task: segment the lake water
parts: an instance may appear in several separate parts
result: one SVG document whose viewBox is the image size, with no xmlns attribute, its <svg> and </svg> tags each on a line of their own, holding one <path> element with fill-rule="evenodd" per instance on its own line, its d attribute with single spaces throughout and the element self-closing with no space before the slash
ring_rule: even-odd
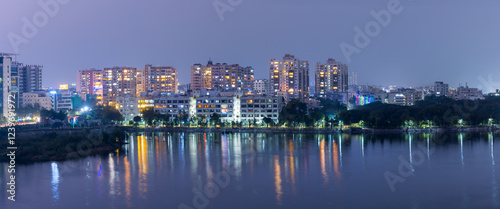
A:
<svg viewBox="0 0 500 209">
<path fill-rule="evenodd" d="M 0 167 L 0 208 L 60 208 L 64 209 L 85 208 L 281 208 L 500 208 L 499 186 L 500 174 L 498 155 L 500 133 L 484 133 L 355 135 L 339 134 L 284 134 L 238 133 L 229 134 L 213 133 L 168 133 L 130 134 L 130 142 L 121 149 L 105 156 L 95 156 L 73 161 L 41 163 L 17 167 L 17 191 L 15 203 L 7 200 L 7 164 Z"/>
</svg>

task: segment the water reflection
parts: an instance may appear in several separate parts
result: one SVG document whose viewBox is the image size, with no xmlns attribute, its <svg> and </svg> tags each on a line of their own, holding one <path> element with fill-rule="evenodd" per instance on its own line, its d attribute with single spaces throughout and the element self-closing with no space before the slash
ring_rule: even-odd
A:
<svg viewBox="0 0 500 209">
<path fill-rule="evenodd" d="M 463 132 L 460 132 L 459 134 L 460 150 L 461 163 L 462 167 L 464 166 L 464 162 L 463 149 Z"/>
<path fill-rule="evenodd" d="M 333 141 L 333 154 L 334 172 L 337 179 L 341 179 L 342 175 L 340 171 L 339 165 L 340 167 L 339 158 L 339 153 L 338 149 L 340 149 L 335 141 Z"/>
<path fill-rule="evenodd" d="M 430 143 L 438 137 L 432 134 L 360 135 L 334 134 L 235 133 L 132 133 L 128 144 L 115 153 L 81 159 L 84 168 L 65 177 L 57 163 L 43 164 L 46 171 L 30 165 L 18 171 L 36 173 L 40 181 L 30 182 L 30 186 L 44 189 L 50 202 L 41 204 L 39 208 L 72 208 L 70 204 L 79 202 L 89 208 L 98 208 L 105 206 L 112 208 L 159 208 L 150 206 L 160 205 L 165 208 L 179 208 L 179 203 L 191 203 L 195 194 L 193 188 L 202 193 L 207 185 L 220 185 L 220 175 L 223 170 L 231 174 L 226 187 L 219 186 L 219 195 L 209 199 L 210 204 L 207 208 L 231 208 L 245 201 L 254 203 L 241 207 L 246 208 L 329 208 L 336 204 L 341 208 L 367 208 L 369 200 L 393 204 L 391 208 L 406 208 L 410 206 L 425 208 L 435 197 L 445 193 L 450 195 L 446 201 L 459 208 L 461 204 L 476 208 L 483 206 L 499 207 L 499 189 L 495 156 L 495 139 L 500 133 L 454 133 L 447 136 L 447 141 L 440 143 Z M 397 174 L 401 162 L 399 156 L 404 156 L 405 170 L 409 167 L 416 172 L 404 182 L 397 184 L 397 192 L 391 194 L 382 176 L 387 170 Z M 474 205 L 474 196 L 481 196 L 481 205 Z M 421 159 L 429 161 L 424 170 L 421 165 Z M 75 189 L 81 186 L 80 195 L 74 195 Z M 464 156 L 471 165 L 464 167 Z M 0 208 L 11 208 L 3 206 L 0 200 Z M 444 187 L 434 188 L 442 183 Z M 190 204 L 188 208 L 198 208 Z"/>
<path fill-rule="evenodd" d="M 281 198 L 283 194 L 282 189 L 281 168 L 278 156 L 274 156 L 274 165 L 275 175 L 274 177 L 275 181 L 276 199 L 278 204 L 280 205 L 282 204 L 281 200 L 282 202 Z"/>
<path fill-rule="evenodd" d="M 490 150 L 490 154 L 492 163 L 492 195 L 493 203 L 497 208 L 499 205 L 498 198 L 498 194 L 499 186 L 496 177 L 494 151 L 494 137 L 492 132 L 489 132 L 488 134 L 488 138 Z"/>
<path fill-rule="evenodd" d="M 142 198 L 146 198 L 146 194 L 148 185 L 147 181 L 148 175 L 148 142 L 147 138 L 143 135 L 138 137 L 137 142 L 137 152 L 139 171 L 139 194 L 140 194 Z"/>
<path fill-rule="evenodd" d="M 59 180 L 60 178 L 59 171 L 57 163 L 53 162 L 51 163 L 52 181 L 51 179 L 52 190 L 52 196 L 53 200 L 57 202 L 58 201 L 60 197 L 59 190 Z"/>
<path fill-rule="evenodd" d="M 328 175 L 326 169 L 326 165 L 325 161 L 326 157 L 325 146 L 325 141 L 323 138 L 320 142 L 320 148 L 319 146 L 320 151 L 320 155 L 321 173 L 324 180 L 324 184 L 327 184 L 328 182 Z"/>
<path fill-rule="evenodd" d="M 126 155 L 124 158 L 125 176 L 124 175 L 125 184 L 125 198 L 127 206 L 129 207 L 132 205 L 131 200 L 131 177 L 130 164 Z"/>
</svg>

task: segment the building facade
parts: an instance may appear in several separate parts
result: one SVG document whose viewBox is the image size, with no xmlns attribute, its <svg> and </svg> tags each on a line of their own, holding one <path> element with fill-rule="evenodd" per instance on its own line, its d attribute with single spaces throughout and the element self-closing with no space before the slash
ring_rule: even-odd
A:
<svg viewBox="0 0 500 209">
<path fill-rule="evenodd" d="M 123 116 L 125 121 L 133 121 L 133 118 L 140 115 L 139 101 L 140 99 L 136 97 L 128 96 L 126 97 L 117 97 L 115 102 L 116 106 L 115 106 Z"/>
<path fill-rule="evenodd" d="M 270 90 L 269 81 L 268 79 L 255 79 L 253 83 L 253 89 L 252 93 L 255 94 L 270 94 Z"/>
<path fill-rule="evenodd" d="M 25 65 L 21 63 L 17 62 L 12 62 L 12 73 L 17 72 L 17 76 L 12 76 L 16 81 L 18 89 L 19 94 L 18 95 L 19 105 L 22 106 L 23 98 L 23 93 L 27 93 L 42 90 L 42 72 L 43 66 L 37 65 Z"/>
<path fill-rule="evenodd" d="M 472 100 L 481 99 L 479 100 L 485 99 L 483 94 L 482 91 L 476 88 L 470 88 L 466 85 L 465 87 L 463 86 L 458 87 L 454 95 L 454 99 L 459 100 Z"/>
<path fill-rule="evenodd" d="M 12 92 L 11 91 L 11 73 L 12 59 L 8 54 L 4 55 L 5 54 L 0 54 L 0 101 L 0 107 L 2 115 L 0 115 L 2 117 L 8 118 L 9 106 L 9 96 Z"/>
<path fill-rule="evenodd" d="M 103 104 L 102 98 L 103 92 L 103 70 L 91 69 L 89 70 L 81 70 L 77 71 L 77 76 L 76 91 L 80 93 L 82 97 L 83 98 L 87 98 L 87 95 L 94 95 L 97 100 L 98 104 Z"/>
<path fill-rule="evenodd" d="M 304 61 L 300 60 L 293 55 L 287 54 L 281 60 L 271 59 L 269 72 L 270 76 L 269 83 L 271 92 L 275 95 L 283 96 L 288 101 L 295 98 L 299 99 L 303 101 L 309 97 L 309 65 L 308 61 Z"/>
<path fill-rule="evenodd" d="M 141 92 L 146 92 L 146 91 L 144 83 L 144 69 L 137 69 L 136 76 L 136 93 L 137 97 L 139 97 Z"/>
<path fill-rule="evenodd" d="M 331 91 L 336 92 L 347 92 L 349 83 L 349 76 L 348 65 L 340 63 L 335 60 L 330 58 L 324 63 L 317 63 L 315 67 L 315 97 L 325 98 L 327 93 Z"/>
<path fill-rule="evenodd" d="M 436 81 L 434 85 L 434 94 L 437 96 L 449 96 L 449 85 L 439 81 Z"/>
<path fill-rule="evenodd" d="M 103 73 L 103 85 L 102 102 L 104 105 L 108 105 L 113 106 L 117 97 L 123 97 L 130 96 L 135 97 L 137 93 L 136 83 L 137 69 L 129 67 L 114 67 L 110 68 L 104 68 Z"/>
<path fill-rule="evenodd" d="M 209 61 L 206 66 L 200 64 L 196 64 L 191 67 L 191 90 L 196 91 L 204 89 L 210 90 L 225 91 L 242 91 L 246 92 L 251 91 L 254 79 L 254 71 L 252 67 L 243 67 L 237 64 L 217 63 L 215 64 L 211 61 Z"/>
<path fill-rule="evenodd" d="M 261 123 L 264 118 L 268 117 L 278 122 L 279 113 L 284 105 L 283 97 L 277 97 L 269 95 L 244 95 L 242 91 L 231 92 L 205 91 L 195 91 L 192 96 L 182 95 L 163 96 L 154 98 L 154 108 L 156 112 L 163 114 L 169 114 L 171 118 L 180 117 L 187 114 L 189 118 L 200 118 L 205 119 L 209 118 L 214 114 L 220 115 L 222 122 L 239 122 L 250 123 L 254 121 Z"/>
<path fill-rule="evenodd" d="M 153 91 L 162 92 L 167 92 L 178 93 L 178 74 L 177 70 L 173 67 L 169 66 L 157 67 L 159 66 L 146 65 L 143 71 L 144 91 L 149 92 L 155 92 Z"/>
<path fill-rule="evenodd" d="M 23 106 L 27 106 L 29 105 L 34 107 L 38 106 L 41 108 L 48 110 L 53 109 L 52 100 L 52 99 L 48 93 L 46 92 L 32 92 L 28 93 L 23 93 Z"/>
</svg>

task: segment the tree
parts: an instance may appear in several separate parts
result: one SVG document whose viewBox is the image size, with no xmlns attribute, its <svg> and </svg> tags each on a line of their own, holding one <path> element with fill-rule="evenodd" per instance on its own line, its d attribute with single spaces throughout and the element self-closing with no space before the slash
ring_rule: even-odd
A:
<svg viewBox="0 0 500 209">
<path fill-rule="evenodd" d="M 215 125 L 219 125 L 221 122 L 221 115 L 217 114 L 218 113 L 213 113 L 210 117 L 210 121 Z"/>
<path fill-rule="evenodd" d="M 153 123 L 154 118 L 155 120 L 155 112 L 153 108 L 147 108 L 142 111 L 143 118 L 148 125 L 152 125 Z"/>
<path fill-rule="evenodd" d="M 136 124 L 137 124 L 143 119 L 139 116 L 135 116 L 133 119 L 133 120 L 135 123 Z"/>
<path fill-rule="evenodd" d="M 117 122 L 125 120 L 124 119 L 124 118 L 120 112 L 115 108 L 110 106 L 107 106 L 102 108 L 102 112 L 98 114 L 102 114 L 102 117 L 103 123 L 113 122 Z"/>
<path fill-rule="evenodd" d="M 279 119 L 280 123 L 285 123 L 285 122 L 289 125 L 295 126 L 295 124 L 305 122 L 305 121 L 307 117 L 307 104 L 302 102 L 298 99 L 292 99 L 282 110 L 279 116 Z"/>
<path fill-rule="evenodd" d="M 142 111 L 143 118 L 146 122 L 149 125 L 153 125 L 157 122 L 165 121 L 169 121 L 170 117 L 169 113 L 164 115 L 157 112 L 155 112 L 153 108 L 147 108 Z"/>
<path fill-rule="evenodd" d="M 268 129 L 269 127 L 270 126 L 274 126 L 274 120 L 272 118 L 266 117 L 264 119 L 263 117 L 263 122 L 266 123 Z"/>
</svg>

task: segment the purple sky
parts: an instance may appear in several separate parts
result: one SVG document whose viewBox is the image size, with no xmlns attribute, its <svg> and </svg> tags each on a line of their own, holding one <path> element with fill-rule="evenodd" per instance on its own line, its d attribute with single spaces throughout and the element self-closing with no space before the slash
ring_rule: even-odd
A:
<svg viewBox="0 0 500 209">
<path fill-rule="evenodd" d="M 27 64 L 44 64 L 44 86 L 57 86 L 63 83 L 75 82 L 75 72 L 80 69 L 99 68 L 114 66 L 127 66 L 143 68 L 145 64 L 174 66 L 180 71 L 180 83 L 189 83 L 190 66 L 195 63 L 206 63 L 209 57 L 216 62 L 236 63 L 253 66 L 256 72 L 256 78 L 267 78 L 270 58 L 280 58 L 286 53 L 290 53 L 301 59 L 310 61 L 312 77 L 314 73 L 314 64 L 319 61 L 324 62 L 328 57 L 347 62 L 339 46 L 343 42 L 353 45 L 355 33 L 353 27 L 364 28 L 366 24 L 374 19 L 370 14 L 370 10 L 379 11 L 387 8 L 388 1 L 330 0 L 244 0 L 240 5 L 232 6 L 233 11 L 224 13 L 224 21 L 220 20 L 211 0 L 149 0 L 145 1 L 93 0 L 78 1 L 70 0 L 48 21 L 28 43 L 19 45 L 20 61 Z M 492 0 L 467 1 L 463 0 L 401 0 L 402 12 L 393 16 L 388 26 L 382 29 L 360 53 L 351 56 L 350 70 L 358 72 L 358 84 L 419 86 L 432 84 L 437 80 L 443 80 L 453 86 L 467 82 L 473 87 L 495 88 L 494 84 L 481 84 L 479 77 L 500 81 L 500 27 L 498 23 L 500 16 L 500 1 Z M 0 2 L 0 17 L 3 21 L 0 30 L 0 52 L 15 52 L 7 34 L 14 33 L 22 36 L 23 17 L 30 19 L 42 9 L 36 1 L 26 0 Z M 228 0 L 217 0 L 229 5 Z"/>
</svg>

